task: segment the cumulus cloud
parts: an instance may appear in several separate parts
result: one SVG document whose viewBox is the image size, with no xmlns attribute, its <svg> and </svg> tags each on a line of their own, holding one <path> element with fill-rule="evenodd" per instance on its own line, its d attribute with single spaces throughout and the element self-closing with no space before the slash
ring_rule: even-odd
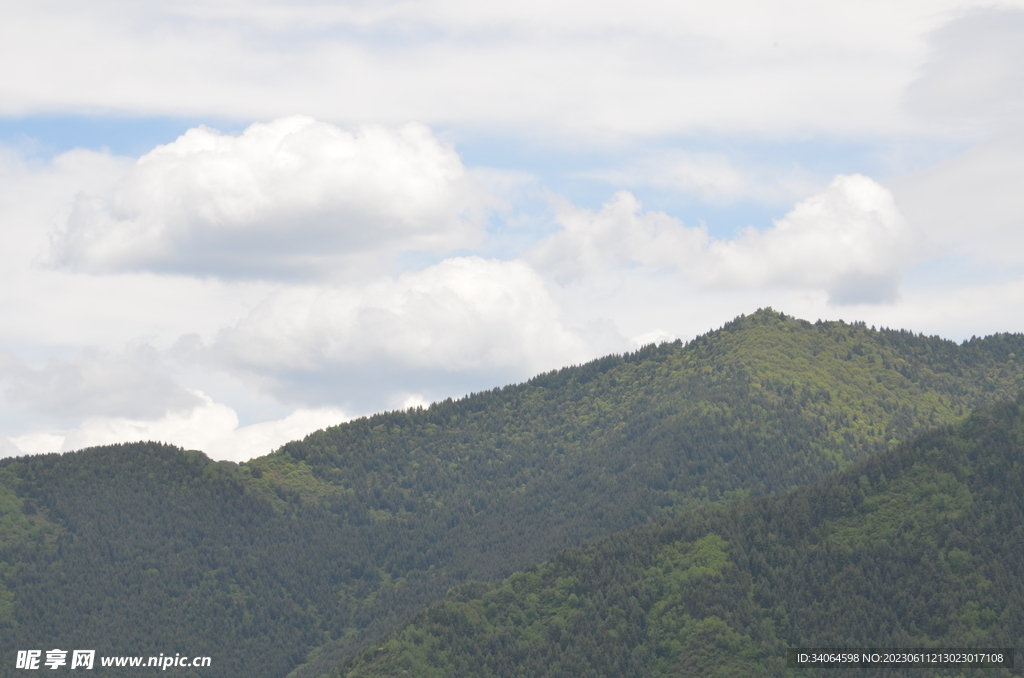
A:
<svg viewBox="0 0 1024 678">
<path fill-rule="evenodd" d="M 890 191 L 863 175 L 838 176 L 824 192 L 801 201 L 771 228 L 763 232 L 750 229 L 734 240 L 712 242 L 708 249 L 709 257 L 703 264 L 703 276 L 709 283 L 742 286 L 774 285 L 826 289 L 836 303 L 883 302 L 895 299 L 901 270 L 911 264 L 915 240 Z"/>
<path fill-rule="evenodd" d="M 620 191 L 597 212 L 578 208 L 563 200 L 556 205 L 556 220 L 564 229 L 541 242 L 528 256 L 541 269 L 563 283 L 609 269 L 639 265 L 657 268 L 677 266 L 708 247 L 709 237 L 704 228 L 686 228 L 680 220 L 660 212 L 641 213 L 641 203 L 629 191 Z"/>
<path fill-rule="evenodd" d="M 191 129 L 172 143 L 158 147 L 140 158 L 110 195 L 80 194 L 66 223 L 53 234 L 51 256 L 53 264 L 92 273 L 144 270 L 230 278 L 306 277 L 343 272 L 356 264 L 356 257 L 406 250 L 442 252 L 478 244 L 483 232 L 480 225 L 491 199 L 473 182 L 456 152 L 421 125 L 409 124 L 396 129 L 367 125 L 351 132 L 301 115 L 249 126 L 240 136 L 229 136 L 205 127 Z"/>
<path fill-rule="evenodd" d="M 767 230 L 748 229 L 732 240 L 712 239 L 704 227 L 687 227 L 678 220 L 659 212 L 641 212 L 641 205 L 631 193 L 619 192 L 597 213 L 563 204 L 557 217 L 564 229 L 539 245 L 530 255 L 539 267 L 566 282 L 597 271 L 634 266 L 672 268 L 699 285 L 708 288 L 738 289 L 771 286 L 827 290 L 833 303 L 876 303 L 894 300 L 901 272 L 911 261 L 916 240 L 888 190 L 863 175 L 840 175 L 821 193 L 797 203 L 792 210 Z"/>
<path fill-rule="evenodd" d="M 416 388 L 415 373 L 446 374 L 502 370 L 520 377 L 590 356 L 585 344 L 561 323 L 559 307 L 552 301 L 540 276 L 523 261 L 505 262 L 474 257 L 449 258 L 436 265 L 360 287 L 289 287 L 270 297 L 239 323 L 222 331 L 206 354 L 211 360 L 251 376 L 273 382 L 298 378 L 330 380 L 334 396 L 352 391 L 351 379 L 361 383 L 361 388 L 368 392 L 387 382 L 388 374 L 397 370 L 406 375 L 405 389 Z"/>
</svg>

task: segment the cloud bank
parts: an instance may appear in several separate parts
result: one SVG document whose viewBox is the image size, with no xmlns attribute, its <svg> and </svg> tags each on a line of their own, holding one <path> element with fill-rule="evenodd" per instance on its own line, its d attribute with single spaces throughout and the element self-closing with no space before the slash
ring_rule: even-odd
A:
<svg viewBox="0 0 1024 678">
<path fill-rule="evenodd" d="M 732 240 L 712 239 L 704 227 L 686 227 L 681 221 L 660 212 L 641 213 L 641 205 L 630 192 L 618 192 L 598 213 L 563 204 L 557 217 L 564 230 L 541 243 L 531 254 L 532 261 L 564 282 L 612 269 L 639 265 L 652 268 L 671 268 L 701 287 L 712 289 L 750 289 L 774 286 L 826 290 L 835 304 L 890 302 L 896 298 L 901 271 L 913 261 L 917 239 L 896 205 L 891 192 L 865 175 L 837 176 L 824 192 L 801 201 L 771 228 L 763 231 L 749 228 Z"/>
<path fill-rule="evenodd" d="M 273 295 L 233 326 L 223 329 L 209 348 L 191 348 L 198 355 L 250 378 L 283 398 L 297 398 L 300 389 L 317 391 L 317 397 L 353 398 L 352 385 L 345 383 L 358 376 L 357 382 L 367 395 L 377 390 L 366 381 L 386 381 L 396 371 L 432 379 L 460 373 L 493 372 L 524 376 L 591 356 L 587 345 L 562 323 L 561 310 L 549 295 L 543 280 L 526 262 L 490 260 L 475 256 L 451 258 L 419 271 L 411 271 L 361 287 L 294 286 Z M 426 386 L 411 378 L 406 390 Z M 322 382 L 320 388 L 310 389 L 313 380 Z"/>
<path fill-rule="evenodd" d="M 16 64 L 0 86 L 0 112 L 16 116 L 41 111 L 116 111 L 123 115 L 215 116 L 242 120 L 269 119 L 299 111 L 337 122 L 419 120 L 432 125 L 511 130 L 532 137 L 600 138 L 718 131 L 762 134 L 815 132 L 887 134 L 909 130 L 899 104 L 903 87 L 912 80 L 926 48 L 924 33 L 961 2 L 945 0 L 845 4 L 797 0 L 782 4 L 739 0 L 715 3 L 633 2 L 626 13 L 616 3 L 601 7 L 581 0 L 473 4 L 458 0 L 371 3 L 237 2 L 222 0 L 188 4 L 130 3 L 79 3 L 59 1 L 11 6 L 0 29 L 0 61 Z"/>
</svg>

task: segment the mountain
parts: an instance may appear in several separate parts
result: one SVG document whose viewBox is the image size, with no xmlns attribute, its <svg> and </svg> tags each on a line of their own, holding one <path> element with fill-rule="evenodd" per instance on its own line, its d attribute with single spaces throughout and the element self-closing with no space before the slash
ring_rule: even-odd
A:
<svg viewBox="0 0 1024 678">
<path fill-rule="evenodd" d="M 699 509 L 673 520 L 638 528 L 571 551 L 495 584 L 466 583 L 387 639 L 330 674 L 346 678 L 474 676 L 480 678 L 527 676 L 539 678 L 786 675 L 787 648 L 1018 648 L 1013 668 L 929 670 L 929 675 L 1020 676 L 1024 631 L 1024 415 L 1018 402 L 978 410 L 961 423 L 931 432 L 817 483 L 780 495 Z M 869 672 L 873 675 L 920 675 L 921 668 Z M 814 668 L 814 675 L 849 671 Z"/>
<path fill-rule="evenodd" d="M 200 453 L 151 443 L 104 447 L 68 454 L 0 460 L 0 658 L 37 644 L 90 648 L 113 655 L 190 653 L 214 658 L 201 676 L 316 677 L 395 628 L 461 582 L 499 579 L 575 545 L 717 502 L 765 495 L 822 479 L 929 427 L 949 423 L 973 407 L 1017 394 L 1024 377 L 1024 335 L 997 335 L 960 344 L 904 331 L 870 329 L 860 323 L 809 323 L 765 309 L 692 341 L 654 346 L 541 375 L 527 382 L 417 409 L 366 417 L 322 431 L 245 464 L 214 463 Z"/>
</svg>

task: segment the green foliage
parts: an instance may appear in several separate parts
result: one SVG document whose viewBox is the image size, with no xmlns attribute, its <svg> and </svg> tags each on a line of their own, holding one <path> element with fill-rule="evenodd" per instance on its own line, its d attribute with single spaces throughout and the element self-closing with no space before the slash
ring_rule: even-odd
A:
<svg viewBox="0 0 1024 678">
<path fill-rule="evenodd" d="M 838 322 L 810 324 L 765 309 L 688 343 L 666 344 L 540 375 L 530 381 L 413 410 L 375 415 L 319 432 L 245 464 L 213 463 L 198 452 L 151 444 L 97 448 L 72 454 L 0 460 L 0 562 L 0 654 L 44 641 L 126 654 L 179 651 L 215 657 L 203 676 L 318 676 L 468 580 L 496 580 L 583 542 L 727 500 L 753 498 L 815 481 L 933 425 L 950 422 L 969 408 L 1017 392 L 1023 371 L 1024 336 L 999 335 L 958 345 L 941 339 Z M 582 598 L 589 584 L 568 570 L 554 592 L 528 578 L 494 595 L 523 597 L 509 642 L 528 649 L 590 626 L 611 638 L 633 637 L 634 625 L 714 636 L 724 649 L 766 642 L 724 611 L 698 615 L 674 603 L 651 619 L 639 598 L 606 608 Z M 961 470 L 923 465 L 919 481 L 886 472 L 891 482 L 864 472 L 868 527 L 844 515 L 822 529 L 822 542 L 857 548 L 904 529 L 905 483 L 913 483 L 947 520 L 970 514 L 984 500 Z M 683 599 L 704 581 L 723 586 L 740 575 L 734 540 L 717 527 L 673 540 L 663 556 L 690 574 L 648 586 L 674 585 Z M 595 643 L 554 660 L 566 676 L 617 666 L 626 674 L 641 659 Z M 971 582 L 979 555 L 953 543 L 933 555 L 949 575 Z M 418 671 L 448 652 L 421 637 L 407 638 L 409 669 Z M 678 637 L 664 638 L 666 676 L 682 661 L 707 663 Z M 459 623 L 507 626 L 465 600 Z M 919 511 L 914 524 L 927 527 L 931 508 Z M 995 607 L 978 603 L 979 625 Z"/>
<path fill-rule="evenodd" d="M 16 610 L 16 597 L 8 587 L 17 584 L 26 564 L 16 554 L 34 557 L 53 554 L 53 542 L 58 531 L 55 526 L 40 514 L 34 502 L 24 501 L 8 486 L 14 478 L 9 469 L 0 469 L 0 630 L 8 630 L 18 625 Z"/>
<path fill-rule="evenodd" d="M 1024 642 L 1024 414 L 1016 403 L 980 410 L 958 426 L 945 428 L 867 460 L 838 475 L 782 495 L 700 509 L 667 523 L 644 526 L 580 549 L 571 550 L 489 588 L 479 585 L 451 591 L 447 601 L 425 611 L 392 638 L 422 638 L 443 661 L 425 666 L 445 676 L 644 676 L 702 676 L 797 675 L 783 667 L 787 647 L 1021 647 Z M 389 675 L 404 659 L 402 644 L 389 640 L 346 662 L 332 676 L 361 678 Z M 1020 676 L 1006 669 L 928 671 L 930 675 Z M 868 672 L 874 675 L 919 675 L 920 669 Z M 572 590 L 572 614 L 566 614 L 566 590 Z M 816 668 L 814 675 L 840 673 Z"/>
<path fill-rule="evenodd" d="M 856 515 L 830 522 L 830 539 L 836 543 L 857 544 L 872 541 L 884 541 L 911 525 L 919 529 L 930 530 L 940 521 L 959 517 L 972 506 L 973 497 L 967 485 L 957 479 L 955 473 L 947 473 L 923 463 L 918 463 L 896 482 L 888 483 L 885 490 L 872 488 L 865 475 L 857 485 L 866 496 Z"/>
</svg>

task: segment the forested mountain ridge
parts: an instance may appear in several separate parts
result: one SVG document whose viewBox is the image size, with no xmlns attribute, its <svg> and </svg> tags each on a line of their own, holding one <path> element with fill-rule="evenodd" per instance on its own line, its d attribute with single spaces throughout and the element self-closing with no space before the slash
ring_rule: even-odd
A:
<svg viewBox="0 0 1024 678">
<path fill-rule="evenodd" d="M 396 581 L 422 599 L 439 597 L 451 582 L 469 578 L 485 580 L 538 561 L 565 547 L 712 501 L 760 494 L 807 483 L 934 424 L 948 422 L 987 399 L 1016 394 L 1022 382 L 1024 335 L 998 335 L 961 344 L 902 331 L 869 329 L 861 323 L 807 323 L 768 309 L 740 318 L 689 343 L 664 344 L 541 375 L 525 383 L 436 404 L 427 410 L 384 414 L 318 432 L 252 464 L 319 480 L 325 507 L 356 522 L 366 511 L 377 524 L 377 567 L 383 582 Z M 316 676 L 354 645 L 346 641 L 335 651 L 329 650 L 294 678 Z M 410 613 L 392 600 L 391 623 Z"/>
<path fill-rule="evenodd" d="M 765 309 L 685 344 L 666 344 L 540 375 L 531 381 L 416 410 L 375 415 L 321 431 L 246 464 L 214 463 L 201 454 L 153 444 L 114 446 L 70 454 L 0 460 L 0 661 L 34 639 L 80 647 L 85 638 L 111 654 L 178 651 L 215 657 L 203 676 L 279 677 L 306 659 L 294 677 L 318 676 L 468 579 L 494 580 L 552 556 L 559 550 L 719 500 L 759 495 L 808 483 L 935 424 L 950 422 L 969 408 L 1018 391 L 1024 371 L 1024 336 L 1000 335 L 962 343 L 838 322 L 811 324 Z"/>
<path fill-rule="evenodd" d="M 1024 417 L 1019 402 L 981 409 L 956 426 L 945 427 L 860 463 L 842 473 L 785 494 L 696 509 L 679 518 L 641 527 L 574 550 L 494 584 L 471 583 L 452 590 L 444 603 L 433 606 L 388 639 L 338 668 L 331 676 L 355 678 L 413 675 L 420 677 L 659 678 L 663 676 L 846 675 L 851 669 L 785 669 L 786 647 L 851 648 L 1016 648 L 1015 669 L 926 669 L 929 675 L 1021 676 L 1024 641 Z M 921 675 L 920 668 L 893 670 L 853 669 L 875 675 Z"/>
</svg>

